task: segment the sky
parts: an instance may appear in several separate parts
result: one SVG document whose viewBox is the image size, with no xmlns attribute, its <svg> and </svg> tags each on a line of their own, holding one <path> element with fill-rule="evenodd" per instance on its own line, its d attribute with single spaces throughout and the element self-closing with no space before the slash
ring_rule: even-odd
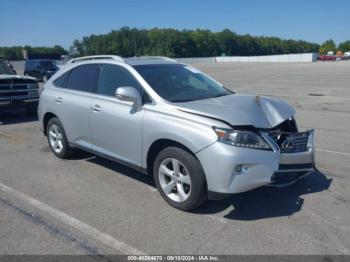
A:
<svg viewBox="0 0 350 262">
<path fill-rule="evenodd" d="M 0 0 L 1 25 L 0 30 L 0 46 L 26 45 L 39 46 L 51 46 L 58 44 L 68 49 L 72 44 L 73 40 L 94 34 L 102 34 L 124 26 L 135 27 L 140 29 L 161 28 L 192 29 L 209 29 L 213 31 L 220 31 L 227 28 L 239 34 L 248 34 L 262 36 L 275 36 L 287 39 L 304 40 L 319 43 L 331 38 L 337 43 L 350 39 L 350 0 L 210 0 L 56 0 Z"/>
</svg>

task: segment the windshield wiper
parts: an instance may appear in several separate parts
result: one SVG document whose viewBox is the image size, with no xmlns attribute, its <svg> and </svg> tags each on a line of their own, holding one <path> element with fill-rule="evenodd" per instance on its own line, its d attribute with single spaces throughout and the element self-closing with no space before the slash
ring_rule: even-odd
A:
<svg viewBox="0 0 350 262">
<path fill-rule="evenodd" d="M 230 95 L 228 94 L 224 93 L 226 94 L 219 94 L 214 96 L 213 98 L 222 97 L 223 96 Z"/>
<path fill-rule="evenodd" d="M 171 102 L 188 102 L 192 101 L 203 100 L 215 98 L 228 95 L 235 94 L 233 93 L 228 94 L 226 93 L 221 93 L 223 94 L 218 94 L 214 96 L 206 97 L 199 97 L 191 99 L 171 100 Z"/>
<path fill-rule="evenodd" d="M 188 102 L 198 100 L 196 99 L 186 99 L 188 100 L 182 99 L 184 100 L 172 100 L 170 101 L 176 103 L 179 102 Z"/>
</svg>

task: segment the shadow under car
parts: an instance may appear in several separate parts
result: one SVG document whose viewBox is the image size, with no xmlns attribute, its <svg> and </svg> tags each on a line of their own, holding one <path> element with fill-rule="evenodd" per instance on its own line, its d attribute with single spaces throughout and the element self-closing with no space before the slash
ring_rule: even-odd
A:
<svg viewBox="0 0 350 262">
<path fill-rule="evenodd" d="M 213 214 L 218 213 L 232 206 L 232 211 L 225 215 L 224 218 L 235 220 L 255 220 L 276 217 L 290 216 L 300 211 L 302 208 L 304 200 L 302 197 L 303 195 L 321 192 L 328 189 L 332 183 L 332 179 L 327 178 L 321 171 L 317 170 L 294 184 L 287 187 L 279 188 L 266 186 L 250 191 L 238 194 L 234 194 L 227 198 L 222 200 L 212 200 L 191 212 L 198 214 Z M 153 177 L 145 174 L 123 165 L 91 154 L 84 154 L 81 159 L 85 158 L 88 161 L 99 165 L 154 187 Z"/>
</svg>

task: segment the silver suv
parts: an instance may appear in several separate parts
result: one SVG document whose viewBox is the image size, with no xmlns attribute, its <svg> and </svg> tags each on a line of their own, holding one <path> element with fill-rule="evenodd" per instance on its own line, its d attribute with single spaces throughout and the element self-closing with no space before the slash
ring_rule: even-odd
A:
<svg viewBox="0 0 350 262">
<path fill-rule="evenodd" d="M 314 170 L 313 130 L 299 132 L 293 116 L 295 112 L 289 105 L 278 99 L 261 96 L 243 95 L 226 88 L 215 80 L 194 68 L 163 57 L 122 58 L 117 56 L 92 56 L 73 59 L 61 68 L 45 85 L 41 93 L 38 112 L 42 129 L 54 154 L 61 158 L 69 158 L 76 148 L 82 149 L 141 170 L 146 174 L 152 174 L 156 185 L 162 197 L 171 205 L 182 210 L 194 209 L 208 199 L 218 198 L 229 194 L 243 192 L 265 185 L 283 186 L 293 183 Z"/>
</svg>

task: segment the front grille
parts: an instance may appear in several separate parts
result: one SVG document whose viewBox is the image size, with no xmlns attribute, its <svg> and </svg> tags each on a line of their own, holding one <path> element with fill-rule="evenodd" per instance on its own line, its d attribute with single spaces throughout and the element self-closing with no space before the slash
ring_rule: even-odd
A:
<svg viewBox="0 0 350 262">
<path fill-rule="evenodd" d="M 30 95 L 33 96 L 37 95 L 39 94 L 35 91 L 37 90 L 36 88 L 32 89 L 30 89 L 31 86 L 37 83 L 33 80 L 23 79 L 2 79 L 0 82 L 0 98 L 5 99 L 3 98 L 8 99 L 26 96 Z"/>
<path fill-rule="evenodd" d="M 0 84 L 0 91 L 4 91 L 11 90 L 11 84 Z"/>
<path fill-rule="evenodd" d="M 12 79 L 12 83 L 13 85 L 22 84 L 26 85 L 29 84 L 33 84 L 37 83 L 37 81 L 32 79 L 25 79 L 17 78 L 19 79 L 14 78 L 16 79 Z"/>
<path fill-rule="evenodd" d="M 13 98 L 17 96 L 27 96 L 28 95 L 28 91 L 15 91 L 17 92 L 13 91 L 11 97 L 12 95 L 12 99 Z"/>
<path fill-rule="evenodd" d="M 269 135 L 279 147 L 281 153 L 295 153 L 304 152 L 308 151 L 311 146 L 311 131 L 302 132 L 298 133 L 294 133 L 282 132 L 274 131 L 269 133 Z"/>
<path fill-rule="evenodd" d="M 17 83 L 12 85 L 12 98 L 22 96 L 27 96 L 28 94 L 28 86 L 25 84 L 19 84 Z"/>
<path fill-rule="evenodd" d="M 11 85 L 12 84 L 12 80 L 10 79 L 0 79 L 0 86 L 3 85 Z"/>
<path fill-rule="evenodd" d="M 10 91 L 8 92 L 0 92 L 0 97 L 8 97 L 12 96 L 12 92 Z"/>
<path fill-rule="evenodd" d="M 17 85 L 12 85 L 12 88 L 15 90 L 20 90 L 27 89 L 27 85 L 23 84 L 15 84 Z"/>
<path fill-rule="evenodd" d="M 32 89 L 29 91 L 29 95 L 32 96 L 39 96 L 39 90 L 37 89 Z"/>
<path fill-rule="evenodd" d="M 28 95 L 28 91 L 20 90 L 17 91 L 13 90 L 9 89 L 11 90 L 1 91 L 0 93 L 0 97 L 2 98 L 6 97 L 7 98 L 11 98 L 21 96 L 26 96 Z"/>
</svg>

